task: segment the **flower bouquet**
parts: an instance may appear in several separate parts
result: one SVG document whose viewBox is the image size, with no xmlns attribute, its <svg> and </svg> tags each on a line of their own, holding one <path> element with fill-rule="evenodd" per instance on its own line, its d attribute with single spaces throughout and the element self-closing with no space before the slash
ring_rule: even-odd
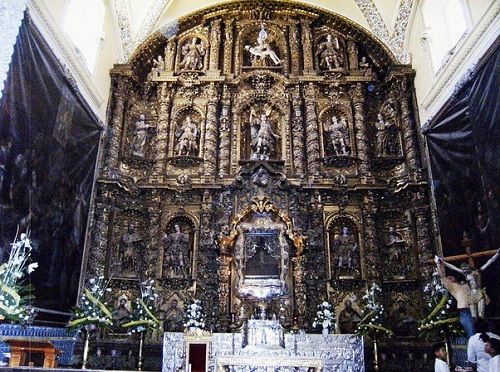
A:
<svg viewBox="0 0 500 372">
<path fill-rule="evenodd" d="M 158 296 L 153 279 L 150 279 L 141 283 L 140 288 L 140 297 L 137 297 L 133 305 L 133 309 L 131 319 L 130 321 L 122 325 L 122 327 L 128 328 L 130 334 L 138 332 L 145 332 L 149 330 L 160 330 L 160 322 L 155 314 L 156 304 Z"/>
<path fill-rule="evenodd" d="M 334 327 L 335 322 L 334 315 L 331 304 L 325 301 L 318 305 L 318 311 L 316 312 L 316 316 L 312 324 L 313 328 L 322 327 L 323 334 L 329 334 L 330 330 Z"/>
<path fill-rule="evenodd" d="M 0 320 L 4 319 L 24 323 L 28 323 L 33 319 L 34 311 L 28 304 L 34 297 L 31 293 L 34 288 L 30 285 L 23 285 L 23 278 L 27 275 L 31 274 L 38 265 L 36 262 L 30 262 L 32 247 L 29 237 L 29 233 L 21 233 L 19 239 L 17 233 L 12 246 L 8 261 L 0 266 Z"/>
<path fill-rule="evenodd" d="M 201 305 L 201 301 L 195 299 L 187 306 L 186 311 L 184 327 L 186 327 L 191 330 L 196 329 L 202 329 L 205 325 L 205 315 L 203 309 Z"/>
<path fill-rule="evenodd" d="M 390 337 L 393 335 L 393 331 L 384 326 L 384 307 L 378 300 L 382 292 L 381 288 L 376 283 L 372 283 L 371 287 L 367 289 L 366 293 L 363 297 L 363 301 L 365 305 L 362 316 L 362 318 L 357 327 L 356 331 L 358 335 L 367 336 L 373 339 L 383 335 Z"/>
</svg>

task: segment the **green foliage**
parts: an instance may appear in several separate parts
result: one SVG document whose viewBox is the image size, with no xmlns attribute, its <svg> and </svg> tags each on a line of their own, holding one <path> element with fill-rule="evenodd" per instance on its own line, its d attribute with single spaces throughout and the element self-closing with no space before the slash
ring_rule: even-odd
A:
<svg viewBox="0 0 500 372">
<path fill-rule="evenodd" d="M 141 296 L 136 298 L 135 302 L 133 304 L 133 309 L 130 321 L 121 326 L 129 329 L 129 334 L 137 332 L 146 332 L 150 330 L 160 331 L 160 322 L 156 314 L 156 304 L 158 296 L 153 279 L 150 279 L 140 284 Z"/>
<path fill-rule="evenodd" d="M 371 287 L 367 289 L 366 293 L 363 297 L 364 307 L 362 317 L 357 327 L 356 332 L 358 335 L 367 336 L 373 339 L 384 337 L 392 337 L 394 332 L 384 325 L 385 319 L 384 306 L 379 302 L 379 298 L 382 292 L 380 288 L 376 283 L 372 283 Z"/>
</svg>

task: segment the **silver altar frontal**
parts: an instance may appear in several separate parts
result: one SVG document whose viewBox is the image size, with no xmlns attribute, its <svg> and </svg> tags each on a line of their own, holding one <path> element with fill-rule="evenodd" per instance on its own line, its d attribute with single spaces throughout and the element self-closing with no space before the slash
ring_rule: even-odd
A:
<svg viewBox="0 0 500 372">
<path fill-rule="evenodd" d="M 187 345 L 195 343 L 198 336 L 201 343 L 208 343 L 207 354 L 207 366 L 206 371 L 215 372 L 229 371 L 234 372 L 306 372 L 311 371 L 320 372 L 364 372 L 364 348 L 363 339 L 359 336 L 344 334 L 332 335 L 310 334 L 284 334 L 282 342 L 274 338 L 266 345 L 247 341 L 244 333 L 234 333 L 190 334 L 168 332 L 164 334 L 163 357 L 163 372 L 189 371 L 187 356 L 188 354 Z"/>
</svg>

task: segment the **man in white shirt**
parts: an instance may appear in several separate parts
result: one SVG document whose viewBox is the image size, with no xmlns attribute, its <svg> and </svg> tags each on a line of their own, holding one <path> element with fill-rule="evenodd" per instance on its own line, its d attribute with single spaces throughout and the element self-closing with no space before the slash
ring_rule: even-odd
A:
<svg viewBox="0 0 500 372">
<path fill-rule="evenodd" d="M 495 338 L 490 338 L 486 343 L 485 347 L 485 351 L 489 354 L 490 354 L 492 358 L 489 362 L 489 367 L 488 372 L 500 372 L 500 340 L 499 340 Z"/>
<path fill-rule="evenodd" d="M 433 350 L 435 357 L 436 357 L 434 367 L 434 372 L 450 372 L 449 366 L 448 365 L 446 361 L 447 357 L 446 346 L 442 343 L 438 343 L 434 345 Z"/>
<path fill-rule="evenodd" d="M 467 351 L 467 356 L 469 363 L 475 367 L 477 372 L 488 372 L 488 368 L 489 362 L 491 358 L 489 354 L 485 351 L 485 343 L 491 338 L 500 339 L 500 337 L 494 333 L 488 332 L 488 326 L 487 322 L 483 319 L 477 319 L 474 325 L 477 333 L 470 337 L 468 342 Z"/>
</svg>

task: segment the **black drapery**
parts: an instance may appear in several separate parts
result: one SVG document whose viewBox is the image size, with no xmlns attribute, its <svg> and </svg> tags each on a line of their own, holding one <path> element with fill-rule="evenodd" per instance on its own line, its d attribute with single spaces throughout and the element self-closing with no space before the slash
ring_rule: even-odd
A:
<svg viewBox="0 0 500 372">
<path fill-rule="evenodd" d="M 36 306 L 66 311 L 76 300 L 88 210 L 101 129 L 95 116 L 64 74 L 64 70 L 45 43 L 26 15 L 16 42 L 8 76 L 0 103 L 0 261 L 4 260 L 19 224 L 21 231 L 29 227 L 36 248 L 33 254 L 33 260 L 40 265 L 32 275 L 32 282 L 36 289 Z"/>
<path fill-rule="evenodd" d="M 469 79 L 447 103 L 424 130 L 428 147 L 431 165 L 432 181 L 436 204 L 444 256 L 456 255 L 465 253 L 466 240 L 472 240 L 472 251 L 482 251 L 500 248 L 500 119 L 500 80 L 499 71 L 500 67 L 499 40 L 495 44 L 482 60 Z M 500 281 L 500 274 L 493 268 L 489 268 L 484 276 L 490 284 Z M 500 295 L 490 292 L 495 298 L 496 312 L 500 314 Z M 475 265 L 479 267 L 486 261 L 478 259 Z M 495 267 L 500 269 L 500 262 L 496 262 Z"/>
</svg>

